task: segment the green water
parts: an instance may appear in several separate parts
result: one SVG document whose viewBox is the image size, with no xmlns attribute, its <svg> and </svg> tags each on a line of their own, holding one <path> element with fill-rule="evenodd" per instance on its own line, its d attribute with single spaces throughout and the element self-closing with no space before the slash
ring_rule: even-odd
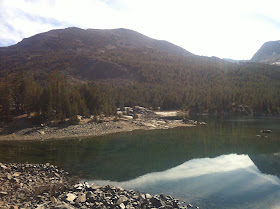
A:
<svg viewBox="0 0 280 209">
<path fill-rule="evenodd" d="M 81 140 L 54 141 L 42 142 L 0 142 L 0 162 L 19 162 L 42 163 L 50 162 L 61 167 L 85 180 L 102 184 L 113 184 L 153 194 L 160 193 L 170 194 L 177 198 L 190 202 L 203 208 L 280 208 L 280 118 L 229 117 L 222 120 L 211 117 L 200 117 L 199 121 L 206 121 L 209 125 L 203 126 L 178 128 L 167 130 L 135 131 L 127 133 L 121 133 Z M 272 129 L 272 134 L 260 134 L 261 129 Z"/>
</svg>

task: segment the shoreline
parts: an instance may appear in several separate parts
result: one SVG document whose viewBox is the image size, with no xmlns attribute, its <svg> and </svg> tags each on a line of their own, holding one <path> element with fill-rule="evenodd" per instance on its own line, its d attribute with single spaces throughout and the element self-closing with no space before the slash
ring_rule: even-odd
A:
<svg viewBox="0 0 280 209">
<path fill-rule="evenodd" d="M 52 127 L 52 126 L 37 127 L 27 128 L 23 129 L 10 134 L 6 134 L 0 135 L 0 141 L 35 141 L 39 140 L 43 141 L 48 140 L 64 140 L 76 138 L 82 139 L 91 137 L 102 136 L 115 133 L 124 132 L 128 132 L 136 130 L 146 130 L 165 129 L 169 129 L 179 127 L 192 127 L 197 125 L 190 123 L 185 123 L 181 120 L 171 120 L 155 118 L 140 118 L 138 119 L 121 119 L 115 122 L 111 120 L 105 121 L 101 123 L 92 122 L 88 122 L 83 124 L 73 125 L 66 126 L 64 125 Z"/>
<path fill-rule="evenodd" d="M 40 209 L 51 208 L 65 208 L 69 209 L 80 208 L 121 208 L 119 209 L 132 208 L 138 209 L 143 208 L 189 208 L 194 206 L 169 196 L 163 194 L 157 195 L 144 194 L 133 190 L 129 190 L 109 185 L 105 185 L 103 186 L 94 184 L 90 185 L 87 182 L 81 183 L 78 177 L 73 177 L 67 172 L 49 163 L 43 164 L 30 164 L 26 163 L 22 164 L 16 163 L 12 163 L 4 164 L 0 163 L 0 208 L 7 209 L 11 208 L 15 209 L 22 208 L 36 208 Z"/>
</svg>

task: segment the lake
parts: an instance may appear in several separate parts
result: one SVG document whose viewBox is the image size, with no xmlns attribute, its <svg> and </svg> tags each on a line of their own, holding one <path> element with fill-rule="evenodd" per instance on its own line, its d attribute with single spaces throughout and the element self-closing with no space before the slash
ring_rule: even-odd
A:
<svg viewBox="0 0 280 209">
<path fill-rule="evenodd" d="M 207 122 L 207 126 L 188 127 L 165 130 L 151 130 L 147 131 L 141 130 L 125 133 L 120 133 L 80 140 L 36 142 L 0 142 L 0 162 L 8 162 L 51 163 L 61 167 L 75 175 L 79 175 L 83 180 L 100 184 L 111 184 L 146 193 L 155 194 L 163 193 L 204 208 L 280 208 L 280 119 L 271 117 L 226 117 L 222 119 L 201 116 L 197 120 Z M 259 133 L 263 128 L 272 130 L 271 134 Z"/>
</svg>

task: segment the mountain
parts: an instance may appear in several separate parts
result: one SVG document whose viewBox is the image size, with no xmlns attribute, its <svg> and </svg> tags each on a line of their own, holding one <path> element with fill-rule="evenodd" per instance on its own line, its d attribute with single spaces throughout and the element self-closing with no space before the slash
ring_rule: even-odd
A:
<svg viewBox="0 0 280 209">
<path fill-rule="evenodd" d="M 280 65 L 280 41 L 271 41 L 263 44 L 259 50 L 255 53 L 251 60 L 251 61 L 256 62 L 261 62 L 269 64 L 273 64 Z"/>
<path fill-rule="evenodd" d="M 66 92 L 72 98 L 87 98 L 90 106 L 89 91 L 86 86 L 80 89 L 80 94 L 70 86 L 85 83 L 98 88 L 102 98 L 103 104 L 110 113 L 118 107 L 139 105 L 147 107 L 166 109 L 183 109 L 188 110 L 192 113 L 213 113 L 236 112 L 245 113 L 243 109 L 249 109 L 255 114 L 280 114 L 280 66 L 254 62 L 244 62 L 234 63 L 215 57 L 205 57 L 195 55 L 184 49 L 169 42 L 153 39 L 134 31 L 126 29 L 100 30 L 92 29 L 66 28 L 43 33 L 27 38 L 12 46 L 0 48 L 0 85 L 0 90 L 5 91 L 7 86 L 18 86 L 17 93 L 21 88 L 18 82 L 23 74 L 19 74 L 23 69 L 25 74 L 34 76 L 35 80 L 39 86 L 36 98 L 50 97 L 58 91 L 50 93 L 49 86 L 62 78 L 54 73 L 51 77 L 50 72 L 58 72 L 67 78 L 67 83 L 60 88 L 72 90 L 72 93 Z M 6 96 L 3 101 L 12 97 L 14 93 L 6 92 L 10 97 Z M 85 109 L 83 101 L 80 106 Z M 14 103 L 18 101 L 18 98 L 14 98 Z M 51 107 L 45 107 L 55 109 L 55 104 Z M 81 109 L 79 114 L 86 112 Z M 42 100 L 43 105 L 48 103 Z M 16 105 L 19 109 L 22 104 Z M 5 71 L 9 74 L 7 78 Z M 41 112 L 39 106 L 37 111 Z"/>
<path fill-rule="evenodd" d="M 195 56 L 186 50 L 168 42 L 153 39 L 131 30 L 125 29 L 100 30 L 94 29 L 89 29 L 85 30 L 77 28 L 67 28 L 65 29 L 54 30 L 44 33 L 38 34 L 29 38 L 24 39 L 15 45 L 7 47 L 0 47 L 0 72 L 4 70 L 11 72 L 23 69 L 30 71 L 37 71 L 46 72 L 54 70 L 63 70 L 72 75 L 89 80 L 113 78 L 130 75 L 134 69 L 129 68 L 124 64 L 120 62 L 121 55 L 127 56 L 130 55 L 134 60 L 138 56 L 142 56 L 148 54 L 157 54 L 164 57 L 173 56 Z"/>
</svg>

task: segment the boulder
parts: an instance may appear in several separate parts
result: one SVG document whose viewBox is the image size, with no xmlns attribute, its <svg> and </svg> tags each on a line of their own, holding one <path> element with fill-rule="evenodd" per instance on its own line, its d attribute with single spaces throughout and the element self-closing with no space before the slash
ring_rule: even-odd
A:
<svg viewBox="0 0 280 209">
<path fill-rule="evenodd" d="M 192 204 L 188 204 L 187 207 L 188 208 L 193 208 L 193 205 Z"/>
<path fill-rule="evenodd" d="M 1 163 L 0 162 L 0 167 L 3 169 L 7 169 L 7 167 Z"/>
<path fill-rule="evenodd" d="M 119 206 L 121 209 L 125 209 L 125 206 L 122 202 Z"/>
<path fill-rule="evenodd" d="M 90 187 L 92 191 L 98 190 L 98 189 L 102 187 L 97 185 L 93 185 Z"/>
<path fill-rule="evenodd" d="M 74 203 L 74 200 L 78 197 L 76 195 L 72 193 L 68 193 L 66 197 L 66 200 L 72 203 L 73 201 Z"/>
<path fill-rule="evenodd" d="M 117 201 L 116 204 L 119 205 L 124 202 L 128 201 L 128 198 L 126 196 L 122 195 L 121 195 Z"/>
<path fill-rule="evenodd" d="M 150 200 L 150 201 L 152 204 L 154 206 L 158 208 L 164 206 L 165 206 L 164 202 L 160 200 L 160 199 L 156 197 L 152 197 Z"/>
<path fill-rule="evenodd" d="M 12 176 L 9 172 L 7 175 L 7 179 L 10 180 L 12 179 Z"/>
<path fill-rule="evenodd" d="M 146 199 L 151 199 L 153 197 L 151 195 L 147 193 L 145 196 Z"/>
<path fill-rule="evenodd" d="M 11 176 L 16 177 L 17 177 L 21 175 L 21 173 L 20 172 L 16 172 Z"/>
<path fill-rule="evenodd" d="M 81 203 L 86 202 L 86 194 L 83 194 L 77 197 L 79 198 L 75 199 L 77 200 L 75 201 L 79 203 L 80 201 Z"/>
<path fill-rule="evenodd" d="M 45 132 L 43 131 L 38 131 L 39 134 L 44 135 L 45 135 Z"/>
</svg>

